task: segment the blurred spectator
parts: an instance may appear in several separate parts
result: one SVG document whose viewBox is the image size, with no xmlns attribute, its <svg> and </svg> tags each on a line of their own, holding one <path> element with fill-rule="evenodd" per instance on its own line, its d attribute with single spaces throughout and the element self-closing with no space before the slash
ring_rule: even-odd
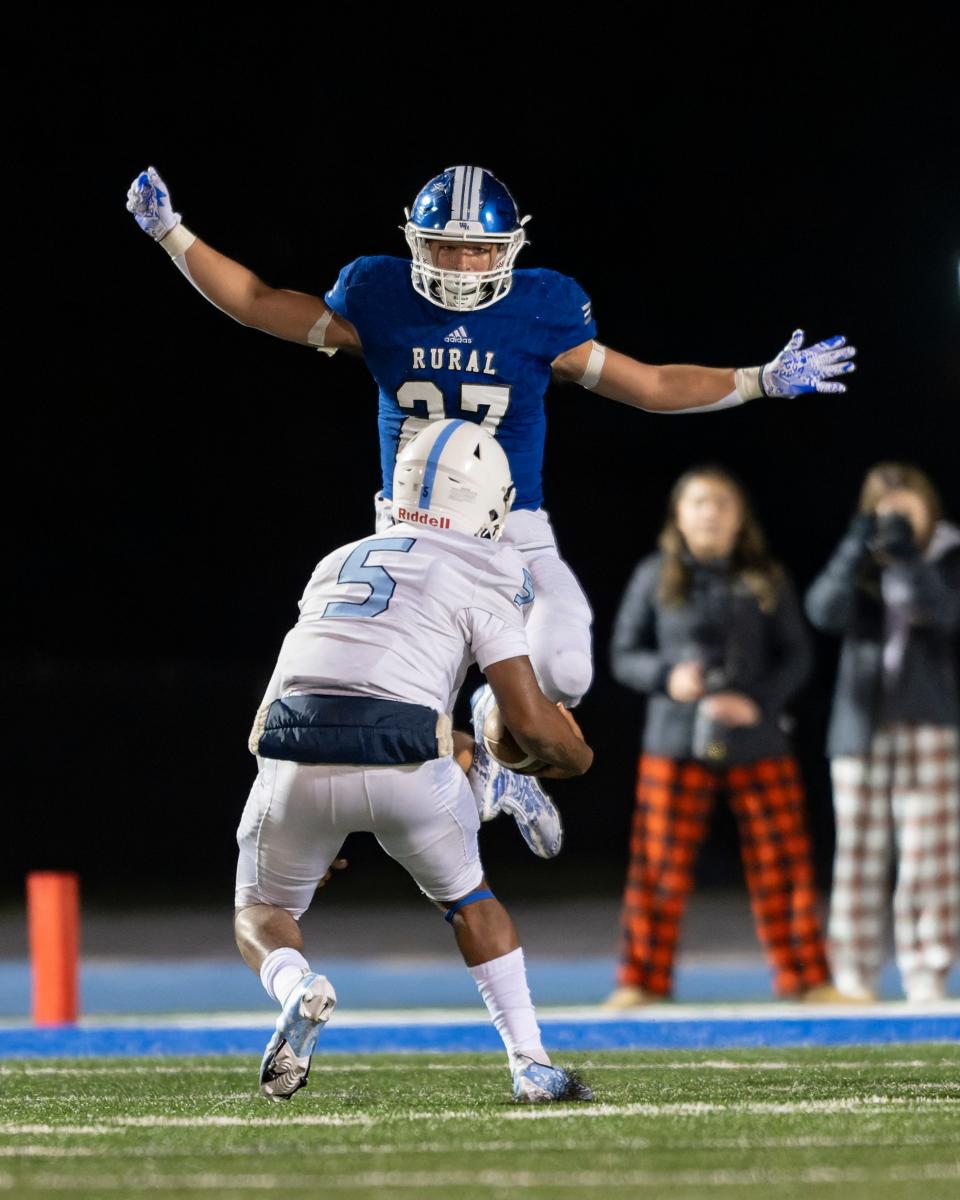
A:
<svg viewBox="0 0 960 1200">
<path fill-rule="evenodd" d="M 809 590 L 805 607 L 815 627 L 843 638 L 827 748 L 831 761 L 837 836 L 829 930 L 836 984 L 847 995 L 865 1000 L 875 998 L 877 976 L 883 960 L 891 862 L 896 855 L 897 880 L 892 900 L 896 957 L 908 1001 L 920 1003 L 941 999 L 960 935 L 960 784 L 958 780 L 958 693 L 951 641 L 960 621 L 960 530 L 942 519 L 940 502 L 930 480 L 916 467 L 884 462 L 866 474 L 857 515 L 826 567 Z"/>
<path fill-rule="evenodd" d="M 764 537 L 739 484 L 723 469 L 711 466 L 690 470 L 674 485 L 658 551 L 637 566 L 620 606 L 612 642 L 612 671 L 621 684 L 650 695 L 640 759 L 622 922 L 623 940 L 617 987 L 606 1006 L 623 1009 L 671 995 L 675 949 L 686 896 L 692 888 L 695 862 L 718 792 L 726 794 L 738 821 L 742 855 L 758 936 L 772 968 L 776 993 L 815 1001 L 839 998 L 830 983 L 816 901 L 813 863 L 804 818 L 805 798 L 798 767 L 780 725 L 784 705 L 800 686 L 810 667 L 809 639 L 795 594 L 781 567 L 770 559 Z"/>
</svg>

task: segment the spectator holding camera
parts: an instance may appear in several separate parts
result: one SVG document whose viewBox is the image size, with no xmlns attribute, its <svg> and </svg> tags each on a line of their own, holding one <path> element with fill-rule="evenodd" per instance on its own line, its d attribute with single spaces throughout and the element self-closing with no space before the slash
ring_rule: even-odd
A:
<svg viewBox="0 0 960 1200">
<path fill-rule="evenodd" d="M 958 752 L 960 709 L 952 642 L 960 621 L 960 530 L 942 519 L 939 498 L 929 478 L 915 466 L 884 462 L 868 471 L 852 525 L 806 597 L 806 610 L 815 627 L 844 638 L 826 749 L 831 761 L 837 840 L 828 931 L 836 984 L 846 996 L 873 1000 L 883 959 L 891 864 L 896 859 L 893 917 L 896 957 L 907 999 L 919 1004 L 942 999 L 960 936 L 960 774 Z"/>
<path fill-rule="evenodd" d="M 639 767 L 622 922 L 623 940 L 617 987 L 606 1007 L 628 1008 L 672 994 L 674 955 L 686 896 L 692 888 L 694 865 L 718 793 L 725 792 L 738 821 L 742 855 L 758 935 L 773 971 L 777 994 L 814 1000 L 838 999 L 830 983 L 817 909 L 812 858 L 805 826 L 805 795 L 797 766 L 780 725 L 784 705 L 802 683 L 810 666 L 809 640 L 795 594 L 782 569 L 771 558 L 740 484 L 723 468 L 708 466 L 687 471 L 674 486 L 658 552 L 638 564 L 621 603 L 612 640 L 611 667 L 619 683 L 650 696 Z"/>
</svg>

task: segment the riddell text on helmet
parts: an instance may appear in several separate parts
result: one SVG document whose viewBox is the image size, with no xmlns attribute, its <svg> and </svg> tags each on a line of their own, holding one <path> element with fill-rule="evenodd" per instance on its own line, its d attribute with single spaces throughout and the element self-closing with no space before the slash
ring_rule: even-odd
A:
<svg viewBox="0 0 960 1200">
<path fill-rule="evenodd" d="M 433 517 L 424 512 L 407 510 L 401 506 L 397 508 L 397 520 L 405 522 L 417 523 L 438 528 L 447 529 L 451 527 L 450 519 L 446 517 Z"/>
</svg>

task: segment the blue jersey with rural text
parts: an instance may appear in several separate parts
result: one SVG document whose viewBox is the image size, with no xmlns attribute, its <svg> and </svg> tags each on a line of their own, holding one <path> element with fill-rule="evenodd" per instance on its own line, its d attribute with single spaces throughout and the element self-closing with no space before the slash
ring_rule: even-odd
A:
<svg viewBox="0 0 960 1200">
<path fill-rule="evenodd" d="M 537 509 L 543 502 L 541 477 L 546 423 L 543 398 L 551 377 L 551 363 L 559 354 L 596 336 L 589 299 L 577 283 L 567 276 L 545 269 L 513 270 L 511 291 L 488 308 L 459 312 L 434 305 L 413 290 L 409 260 L 384 256 L 358 258 L 342 270 L 334 287 L 324 297 L 329 307 L 356 327 L 367 366 L 379 387 L 379 427 L 384 494 L 391 497 L 394 464 L 399 447 L 432 420 L 457 417 L 479 423 L 497 438 L 507 455 L 517 492 L 514 509 Z"/>
</svg>

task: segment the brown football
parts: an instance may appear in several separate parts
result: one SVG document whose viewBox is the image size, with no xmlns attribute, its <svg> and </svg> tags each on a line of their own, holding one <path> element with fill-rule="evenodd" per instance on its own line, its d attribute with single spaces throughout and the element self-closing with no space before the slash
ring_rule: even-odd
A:
<svg viewBox="0 0 960 1200">
<path fill-rule="evenodd" d="M 483 737 L 487 750 L 498 763 L 521 774 L 534 774 L 550 765 L 544 761 L 527 754 L 519 745 L 503 720 L 498 706 L 494 703 L 488 712 L 483 724 Z"/>
</svg>

